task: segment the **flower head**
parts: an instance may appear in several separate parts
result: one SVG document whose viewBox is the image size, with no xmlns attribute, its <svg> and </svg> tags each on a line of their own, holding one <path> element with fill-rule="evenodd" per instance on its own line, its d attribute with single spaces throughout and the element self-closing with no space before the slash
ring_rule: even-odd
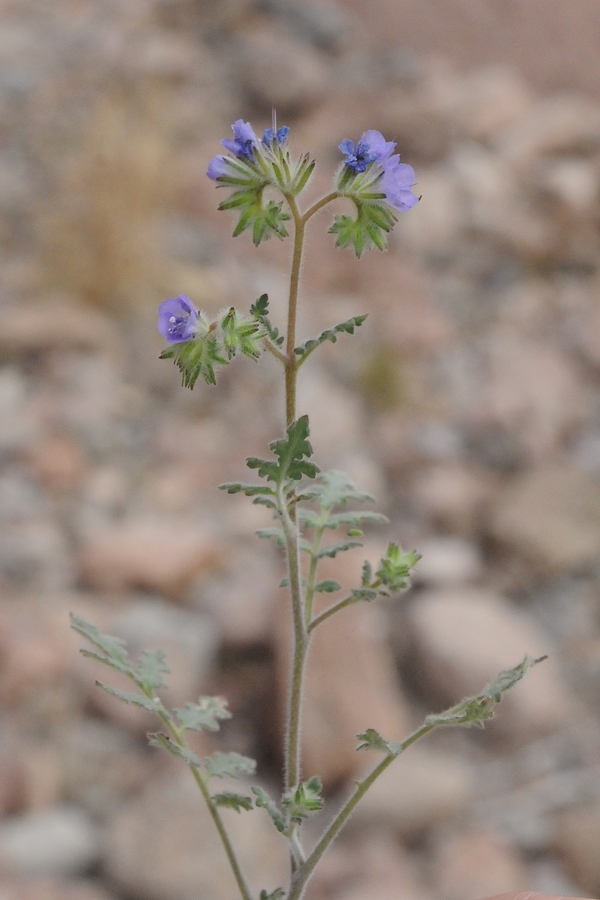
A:
<svg viewBox="0 0 600 900">
<path fill-rule="evenodd" d="M 199 315 L 198 311 L 186 295 L 180 295 L 176 298 L 170 298 L 162 302 L 159 307 L 158 330 L 169 343 L 180 343 L 190 340 L 195 334 L 195 328 Z"/>
<path fill-rule="evenodd" d="M 339 149 L 346 155 L 345 166 L 356 173 L 362 173 L 375 163 L 380 167 L 381 180 L 379 185 L 388 204 L 399 210 L 406 211 L 416 204 L 419 198 L 412 193 L 411 189 L 415 182 L 415 173 L 411 166 L 400 163 L 400 156 L 393 153 L 397 143 L 387 141 L 379 131 L 369 129 L 361 137 L 356 145 L 347 138 L 339 145 Z"/>
<path fill-rule="evenodd" d="M 396 145 L 394 142 L 386 142 L 380 132 L 373 130 L 369 130 L 362 135 L 356 146 L 351 140 L 346 139 L 340 143 L 339 148 L 346 156 L 345 165 L 358 173 L 366 171 L 367 167 L 374 162 L 387 159 L 393 151 Z"/>
<path fill-rule="evenodd" d="M 253 158 L 255 149 L 258 145 L 256 136 L 250 124 L 244 123 L 242 119 L 238 119 L 232 127 L 234 135 L 234 139 L 223 139 L 221 142 L 224 147 L 237 158 L 250 160 Z"/>
</svg>

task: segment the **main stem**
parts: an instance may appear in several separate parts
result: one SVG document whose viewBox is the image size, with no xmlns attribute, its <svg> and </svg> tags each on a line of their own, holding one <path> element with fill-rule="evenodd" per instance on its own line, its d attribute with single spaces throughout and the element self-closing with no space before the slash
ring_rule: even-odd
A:
<svg viewBox="0 0 600 900">
<path fill-rule="evenodd" d="M 291 888 L 287 900 L 301 900 L 307 883 L 320 859 L 341 830 L 357 805 L 369 788 L 375 781 L 396 758 L 410 746 L 434 729 L 436 725 L 428 724 L 420 727 L 410 735 L 401 743 L 397 753 L 389 754 L 361 781 L 357 783 L 354 791 L 325 832 L 305 862 L 294 875 Z"/>
<path fill-rule="evenodd" d="M 293 638 L 294 642 L 290 697 L 287 728 L 285 762 L 285 788 L 288 792 L 300 782 L 300 726 L 302 687 L 308 639 L 304 617 L 300 567 L 299 539 L 295 510 L 291 508 L 289 516 L 285 513 L 283 523 L 287 554 L 290 595 L 292 606 Z M 297 309 L 300 273 L 304 239 L 305 221 L 298 208 L 294 196 L 287 196 L 287 200 L 294 220 L 294 240 L 289 292 L 285 372 L 286 416 L 286 426 L 292 424 L 296 417 L 296 401 L 297 363 L 295 352 Z"/>
</svg>

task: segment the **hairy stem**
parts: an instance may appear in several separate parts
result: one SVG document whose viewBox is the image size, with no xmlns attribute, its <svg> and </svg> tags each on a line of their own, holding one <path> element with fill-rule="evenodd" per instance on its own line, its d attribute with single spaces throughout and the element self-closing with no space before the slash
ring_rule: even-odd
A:
<svg viewBox="0 0 600 900">
<path fill-rule="evenodd" d="M 295 873 L 287 900 L 301 900 L 307 883 L 320 859 L 341 830 L 355 808 L 369 788 L 396 758 L 410 746 L 436 727 L 432 724 L 422 726 L 406 738 L 401 744 L 398 752 L 387 755 L 362 781 L 357 782 L 354 792 L 349 798 L 328 827 L 303 865 Z"/>
<path fill-rule="evenodd" d="M 199 788 L 207 806 L 212 819 L 217 829 L 240 893 L 242 900 L 253 900 L 250 890 L 242 871 L 234 849 L 220 814 L 211 797 L 205 780 L 197 766 L 190 763 L 189 768 Z M 160 711 L 159 715 L 169 733 L 178 745 L 188 749 L 186 743 L 182 738 L 180 731 L 176 728 L 167 712 Z M 151 692 L 144 691 L 149 698 L 153 696 Z"/>
</svg>

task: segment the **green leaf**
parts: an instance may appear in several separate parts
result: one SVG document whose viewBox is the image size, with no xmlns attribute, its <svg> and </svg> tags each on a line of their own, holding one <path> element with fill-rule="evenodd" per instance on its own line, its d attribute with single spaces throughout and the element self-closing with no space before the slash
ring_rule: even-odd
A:
<svg viewBox="0 0 600 900">
<path fill-rule="evenodd" d="M 327 545 L 320 550 L 317 554 L 317 558 L 321 558 L 325 557 L 334 558 L 339 553 L 353 548 L 362 546 L 363 545 L 361 541 L 356 539 L 349 539 L 344 541 Z"/>
<path fill-rule="evenodd" d="M 270 444 L 270 448 L 277 458 L 278 462 L 252 457 L 247 459 L 247 464 L 249 468 L 257 470 L 259 476 L 280 485 L 289 480 L 299 480 L 305 477 L 314 478 L 319 470 L 315 464 L 308 461 L 313 452 L 312 447 L 308 439 L 309 431 L 308 416 L 302 416 L 287 428 L 286 437 L 275 441 Z"/>
<path fill-rule="evenodd" d="M 125 640 L 100 632 L 98 628 L 77 615 L 70 613 L 71 627 L 99 650 L 98 654 L 85 649 L 81 651 L 82 655 L 95 659 L 131 677 L 133 676 L 133 666 L 127 652 Z"/>
<path fill-rule="evenodd" d="M 282 800 L 283 805 L 288 811 L 292 822 L 300 823 L 311 814 L 323 808 L 323 800 L 321 796 L 322 786 L 321 780 L 317 775 L 307 781 L 298 785 L 297 788 L 287 793 Z"/>
<path fill-rule="evenodd" d="M 266 890 L 261 890 L 260 896 L 259 900 L 284 900 L 285 892 L 283 888 L 278 888 L 271 892 L 267 892 Z"/>
<path fill-rule="evenodd" d="M 256 318 L 263 327 L 270 340 L 277 346 L 281 346 L 284 341 L 284 336 L 280 334 L 278 329 L 273 325 L 268 317 L 269 303 L 268 296 L 265 292 L 257 300 L 250 308 L 250 315 Z"/>
<path fill-rule="evenodd" d="M 520 681 L 531 667 L 545 660 L 546 656 L 535 659 L 527 655 L 522 662 L 513 668 L 502 672 L 476 696 L 463 699 L 460 703 L 439 714 L 432 714 L 426 717 L 425 724 L 433 726 L 484 727 L 485 721 L 494 717 L 496 704 L 501 701 L 503 693 L 511 688 Z"/>
<path fill-rule="evenodd" d="M 249 497 L 260 495 L 276 497 L 274 490 L 267 486 L 251 484 L 239 483 L 232 482 L 234 483 L 226 483 L 219 485 L 219 489 L 225 490 L 230 494 L 243 493 Z"/>
<path fill-rule="evenodd" d="M 327 519 L 326 527 L 330 529 L 336 529 L 343 526 L 358 528 L 362 523 L 367 522 L 382 524 L 387 524 L 389 521 L 385 515 L 372 511 L 351 510 L 340 513 L 330 514 Z"/>
<path fill-rule="evenodd" d="M 158 698 L 154 699 L 146 697 L 142 694 L 125 691 L 97 680 L 96 684 L 109 694 L 121 700 L 126 703 L 140 707 L 151 713 L 156 714 L 163 709 L 161 702 Z"/>
<path fill-rule="evenodd" d="M 162 749 L 191 766 L 200 767 L 202 763 L 200 759 L 186 747 L 179 744 L 174 741 L 167 735 L 163 733 L 149 733 L 148 740 L 150 745 Z"/>
<path fill-rule="evenodd" d="M 341 590 L 341 585 L 337 581 L 330 579 L 319 582 L 319 583 L 314 586 L 314 591 L 320 593 L 330 593 L 335 592 Z"/>
<path fill-rule="evenodd" d="M 220 793 L 214 794 L 211 798 L 216 806 L 231 808 L 239 812 L 243 810 L 252 810 L 253 806 L 253 802 L 251 797 L 246 796 L 232 792 L 225 791 Z"/>
<path fill-rule="evenodd" d="M 349 501 L 360 503 L 371 502 L 375 499 L 371 494 L 358 490 L 354 484 L 345 473 L 338 470 L 332 470 L 320 473 L 317 483 L 314 487 L 314 495 L 318 498 L 321 509 L 330 509 L 336 506 L 343 506 Z"/>
<path fill-rule="evenodd" d="M 266 529 L 260 529 L 256 531 L 257 536 L 261 538 L 274 538 L 279 548 L 285 547 L 285 538 L 284 534 L 282 530 L 277 528 L 270 528 Z"/>
<path fill-rule="evenodd" d="M 219 777 L 230 776 L 236 778 L 246 774 L 254 774 L 256 767 L 256 761 L 235 752 L 231 752 L 225 753 L 217 751 L 205 760 L 205 766 L 209 777 Z"/>
<path fill-rule="evenodd" d="M 396 742 L 387 740 L 378 732 L 374 729 L 370 728 L 364 732 L 357 735 L 357 737 L 361 742 L 356 749 L 358 750 L 367 749 L 379 751 L 389 755 L 395 756 L 400 752 L 401 744 Z"/>
<path fill-rule="evenodd" d="M 301 365 L 305 360 L 318 346 L 327 341 L 336 343 L 338 334 L 345 333 L 350 334 L 354 334 L 355 329 L 361 326 L 367 318 L 367 314 L 352 317 L 352 318 L 323 331 L 318 337 L 308 340 L 294 349 L 294 353 L 301 358 L 297 365 Z"/>
<path fill-rule="evenodd" d="M 252 790 L 256 798 L 255 803 L 256 807 L 264 808 L 271 818 L 277 829 L 280 833 L 284 833 L 287 827 L 284 815 L 266 791 L 259 787 L 253 785 Z"/>
<path fill-rule="evenodd" d="M 164 651 L 159 649 L 155 650 L 143 650 L 134 672 L 134 677 L 136 682 L 141 689 L 149 692 L 153 692 L 161 688 L 166 688 L 167 685 L 162 676 L 165 673 L 169 673 L 170 669 L 166 662 Z"/>
<path fill-rule="evenodd" d="M 218 697 L 204 696 L 199 699 L 198 703 L 187 702 L 183 708 L 175 708 L 174 712 L 180 724 L 184 730 L 192 730 L 198 732 L 206 730 L 214 732 L 218 731 L 220 727 L 219 721 L 231 718 L 231 714 L 227 708 L 227 702 L 223 699 Z"/>
</svg>

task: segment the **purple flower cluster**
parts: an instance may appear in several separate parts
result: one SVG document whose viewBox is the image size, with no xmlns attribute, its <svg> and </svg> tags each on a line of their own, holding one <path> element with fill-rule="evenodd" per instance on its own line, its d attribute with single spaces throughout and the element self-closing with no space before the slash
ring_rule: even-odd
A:
<svg viewBox="0 0 600 900">
<path fill-rule="evenodd" d="M 338 147 L 346 157 L 344 165 L 358 173 L 365 172 L 370 165 L 377 163 L 382 169 L 380 186 L 387 202 L 399 211 L 406 211 L 415 205 L 419 199 L 411 190 L 415 183 L 415 171 L 410 165 L 400 163 L 400 154 L 392 154 L 397 143 L 386 141 L 382 134 L 374 129 L 364 132 L 356 146 L 349 138 L 343 141 Z"/>
<path fill-rule="evenodd" d="M 224 139 L 220 142 L 235 158 L 251 162 L 254 158 L 256 152 L 260 150 L 260 144 L 251 125 L 240 119 L 233 124 L 232 128 L 234 135 L 233 139 Z M 221 155 L 217 155 L 210 161 L 206 175 L 213 180 L 231 174 L 228 157 Z M 290 127 L 284 126 L 276 130 L 272 128 L 266 129 L 263 134 L 262 143 L 265 147 L 273 148 L 274 144 L 280 146 L 286 142 Z"/>
<path fill-rule="evenodd" d="M 199 314 L 197 309 L 186 295 L 180 295 L 176 298 L 170 298 L 162 302 L 159 307 L 158 330 L 169 343 L 181 343 L 189 340 L 194 337 Z"/>
</svg>

